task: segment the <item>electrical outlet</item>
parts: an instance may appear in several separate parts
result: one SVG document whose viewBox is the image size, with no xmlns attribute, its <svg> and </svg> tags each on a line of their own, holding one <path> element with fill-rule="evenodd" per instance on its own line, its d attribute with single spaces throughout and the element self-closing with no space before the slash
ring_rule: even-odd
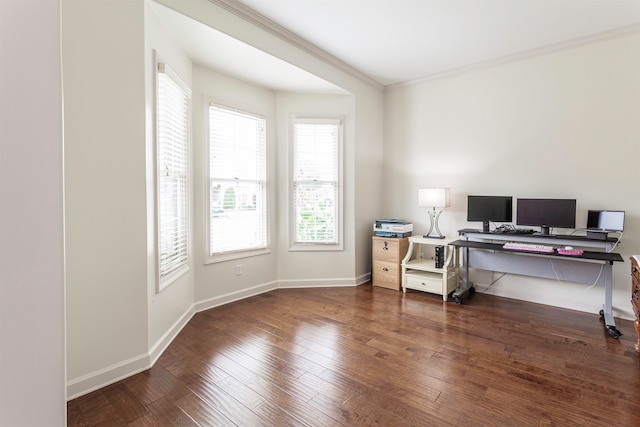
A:
<svg viewBox="0 0 640 427">
<path fill-rule="evenodd" d="M 238 276 L 242 275 L 242 266 L 243 265 L 239 264 L 235 266 L 235 272 L 236 276 Z"/>
</svg>

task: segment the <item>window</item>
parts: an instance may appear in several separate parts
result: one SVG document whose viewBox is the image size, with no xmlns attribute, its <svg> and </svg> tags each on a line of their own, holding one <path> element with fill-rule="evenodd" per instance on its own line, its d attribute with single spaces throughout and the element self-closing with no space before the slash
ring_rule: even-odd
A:
<svg viewBox="0 0 640 427">
<path fill-rule="evenodd" d="M 156 138 L 158 250 L 159 290 L 163 288 L 189 269 L 189 181 L 188 176 L 189 166 L 189 103 L 190 91 L 182 82 L 165 64 L 159 63 L 157 77 L 157 131 Z"/>
<path fill-rule="evenodd" d="M 339 119 L 317 119 L 293 118 L 292 174 L 292 200 L 293 248 L 300 250 L 342 250 L 342 222 L 341 218 L 342 206 L 341 152 L 342 138 L 342 127 Z"/>
<path fill-rule="evenodd" d="M 268 243 L 267 219 L 266 124 L 265 116 L 210 102 L 209 109 L 209 250 L 210 262 L 267 252 Z"/>
</svg>

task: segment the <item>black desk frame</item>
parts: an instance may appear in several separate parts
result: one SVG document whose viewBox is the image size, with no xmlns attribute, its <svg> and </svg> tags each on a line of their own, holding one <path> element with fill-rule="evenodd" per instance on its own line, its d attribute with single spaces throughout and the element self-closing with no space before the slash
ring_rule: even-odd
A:
<svg viewBox="0 0 640 427">
<path fill-rule="evenodd" d="M 503 233 L 485 233 L 478 230 L 464 229 L 459 231 L 462 239 L 449 243 L 457 249 L 464 248 L 462 258 L 464 266 L 462 270 L 461 287 L 453 295 L 456 302 L 460 303 L 460 295 L 475 290 L 469 280 L 469 268 L 479 269 L 582 283 L 602 285 L 605 291 L 605 301 L 600 315 L 604 317 L 606 327 L 610 337 L 617 338 L 621 335 L 616 328 L 612 312 L 612 271 L 613 263 L 623 261 L 620 254 L 612 252 L 616 239 L 597 240 L 579 236 Z M 583 249 L 583 254 L 579 256 L 561 255 L 556 252 L 548 253 L 509 250 L 502 247 L 505 242 L 519 242 L 553 246 L 557 247 L 570 246 Z M 598 249 L 593 252 L 586 249 Z"/>
</svg>

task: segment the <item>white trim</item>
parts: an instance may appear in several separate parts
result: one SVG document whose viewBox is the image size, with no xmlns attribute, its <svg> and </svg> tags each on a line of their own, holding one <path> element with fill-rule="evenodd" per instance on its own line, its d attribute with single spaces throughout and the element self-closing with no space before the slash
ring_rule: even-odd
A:
<svg viewBox="0 0 640 427">
<path fill-rule="evenodd" d="M 199 302 L 195 304 L 195 311 L 199 312 L 203 311 L 233 302 L 257 295 L 277 289 L 277 282 L 272 281 L 246 289 L 226 294 Z"/>
<path fill-rule="evenodd" d="M 164 61 L 155 49 L 152 52 L 154 64 L 153 82 L 154 86 L 153 97 L 154 108 L 153 123 L 153 164 L 155 229 L 154 235 L 156 294 L 161 292 L 190 270 L 193 257 L 192 246 L 193 220 L 192 221 L 193 187 L 192 173 L 193 169 L 192 161 L 193 142 L 191 89 Z M 160 200 L 158 174 L 158 102 L 159 82 L 158 73 L 166 74 L 184 93 L 187 98 L 187 139 L 186 143 L 187 159 L 186 171 L 187 187 L 187 211 L 186 215 L 188 231 L 187 236 L 187 257 L 186 262 L 164 277 L 161 276 L 160 270 L 161 266 L 160 259 L 160 219 L 159 204 Z"/>
<path fill-rule="evenodd" d="M 588 45 L 634 34 L 640 32 L 640 24 L 634 24 L 609 31 L 607 31 L 547 46 L 532 49 L 522 52 L 464 66 L 442 72 L 429 75 L 420 78 L 385 86 L 385 90 L 395 88 L 404 87 L 444 78 L 451 77 L 463 74 L 529 59 L 552 53 Z"/>
<path fill-rule="evenodd" d="M 334 279 L 290 279 L 278 281 L 278 289 L 307 288 L 317 288 L 340 287 L 353 287 L 358 285 L 356 279 L 352 278 L 336 278 Z"/>
<path fill-rule="evenodd" d="M 158 285 L 156 291 L 158 293 L 169 286 L 179 278 L 189 272 L 191 268 L 190 265 L 191 260 L 188 259 L 187 263 L 182 265 L 164 277 L 161 277 L 158 282 Z M 159 260 L 156 260 L 157 265 Z M 159 274 L 156 275 L 159 277 Z"/>
<path fill-rule="evenodd" d="M 67 399 L 68 401 L 106 386 L 136 374 L 145 370 L 151 366 L 150 359 L 148 354 L 142 354 L 74 379 L 67 381 Z"/>
<path fill-rule="evenodd" d="M 205 234 L 204 245 L 204 257 L 203 264 L 210 264 L 249 257 L 271 254 L 271 200 L 272 196 L 270 188 L 273 179 L 269 159 L 271 144 L 269 133 L 269 128 L 273 125 L 270 114 L 262 107 L 255 106 L 241 102 L 210 96 L 204 92 L 202 108 L 203 120 L 203 139 L 204 143 L 203 168 L 204 215 L 203 217 Z M 266 247 L 243 249 L 222 253 L 211 254 L 211 193 L 210 158 L 211 152 L 210 129 L 210 109 L 213 105 L 244 112 L 248 114 L 261 117 L 265 122 L 265 173 L 266 233 Z"/>
<path fill-rule="evenodd" d="M 371 280 L 371 272 L 369 272 L 367 273 L 356 277 L 355 283 L 357 287 L 358 286 L 368 282 Z"/>
<path fill-rule="evenodd" d="M 152 367 L 166 349 L 188 323 L 195 313 L 193 304 L 180 317 L 151 348 L 148 353 L 139 355 L 74 379 L 67 381 L 67 401 L 71 400 L 114 383 L 143 371 Z"/>
<path fill-rule="evenodd" d="M 157 64 L 157 72 L 166 74 L 169 77 L 174 81 L 187 96 L 190 100 L 192 92 L 189 87 L 173 69 L 164 62 L 159 61 L 156 56 Z"/>
<path fill-rule="evenodd" d="M 192 304 L 174 323 L 156 342 L 149 351 L 150 367 L 154 365 L 162 354 L 192 318 L 195 313 L 194 305 Z"/>
<path fill-rule="evenodd" d="M 212 264 L 250 257 L 263 255 L 270 254 L 271 250 L 268 248 L 261 248 L 259 249 L 249 250 L 245 250 L 229 252 L 207 256 L 206 257 L 204 264 Z"/>
<path fill-rule="evenodd" d="M 293 113 L 289 115 L 288 132 L 288 165 L 287 169 L 288 173 L 287 181 L 288 189 L 288 205 L 287 214 L 288 216 L 289 244 L 288 252 L 333 251 L 344 251 L 344 177 L 344 116 L 338 116 L 306 115 Z M 338 141 L 338 190 L 337 201 L 338 207 L 336 215 L 338 223 L 337 236 L 337 242 L 333 243 L 328 243 L 310 242 L 306 243 L 296 242 L 296 235 L 295 212 L 296 207 L 294 191 L 294 171 L 293 171 L 295 136 L 295 125 L 298 123 L 311 123 L 337 125 L 339 134 Z"/>
</svg>

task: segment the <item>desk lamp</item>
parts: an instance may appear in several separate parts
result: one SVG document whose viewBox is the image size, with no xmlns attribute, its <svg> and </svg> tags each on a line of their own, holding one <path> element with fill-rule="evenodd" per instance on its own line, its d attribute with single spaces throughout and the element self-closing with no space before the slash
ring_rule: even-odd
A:
<svg viewBox="0 0 640 427">
<path fill-rule="evenodd" d="M 445 237 L 441 233 L 438 226 L 438 220 L 442 211 L 436 211 L 436 208 L 443 208 L 450 207 L 450 188 L 429 188 L 427 189 L 419 189 L 419 207 L 430 207 L 433 209 L 427 211 L 430 219 L 430 226 L 428 232 L 422 237 L 429 238 L 443 239 Z M 435 232 L 433 235 L 432 233 L 435 228 Z"/>
</svg>

